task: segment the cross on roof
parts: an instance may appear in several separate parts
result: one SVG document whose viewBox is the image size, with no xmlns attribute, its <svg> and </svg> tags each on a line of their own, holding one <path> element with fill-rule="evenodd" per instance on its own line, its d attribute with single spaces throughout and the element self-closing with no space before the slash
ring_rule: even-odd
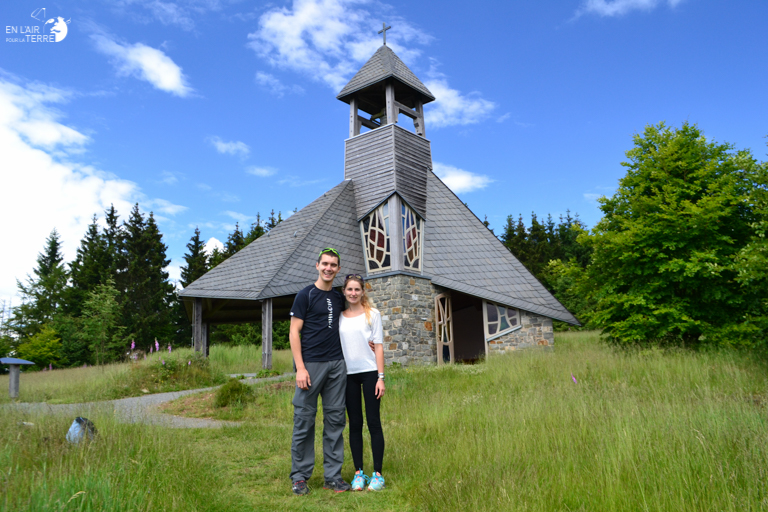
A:
<svg viewBox="0 0 768 512">
<path fill-rule="evenodd" d="M 383 34 L 383 44 L 386 45 L 386 31 L 392 28 L 391 26 L 387 26 L 386 23 L 382 23 L 383 28 L 381 29 L 383 30 L 378 31 L 379 34 Z"/>
</svg>

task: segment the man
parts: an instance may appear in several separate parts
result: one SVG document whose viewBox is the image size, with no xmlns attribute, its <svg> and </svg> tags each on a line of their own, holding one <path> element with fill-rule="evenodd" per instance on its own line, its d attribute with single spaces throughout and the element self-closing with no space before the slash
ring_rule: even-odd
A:
<svg viewBox="0 0 768 512">
<path fill-rule="evenodd" d="M 333 288 L 333 281 L 340 269 L 340 255 L 334 248 L 326 248 L 320 252 L 316 265 L 318 276 L 317 282 L 298 292 L 291 310 L 290 345 L 296 369 L 296 387 L 294 399 L 294 425 L 291 450 L 292 460 L 291 476 L 293 494 L 304 495 L 309 493 L 307 482 L 312 474 L 314 466 L 314 437 L 318 395 L 322 396 L 324 421 L 323 432 L 323 444 L 325 488 L 340 492 L 349 491 L 350 485 L 341 478 L 343 455 L 343 431 L 346 423 L 345 408 L 346 370 L 339 334 L 339 319 L 345 304 L 342 294 Z"/>
</svg>

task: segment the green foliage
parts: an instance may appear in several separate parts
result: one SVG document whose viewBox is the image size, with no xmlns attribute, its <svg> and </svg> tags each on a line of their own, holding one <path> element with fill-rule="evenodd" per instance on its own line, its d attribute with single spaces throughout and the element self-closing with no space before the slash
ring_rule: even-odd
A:
<svg viewBox="0 0 768 512">
<path fill-rule="evenodd" d="M 558 259 L 550 261 L 544 272 L 546 276 L 546 280 L 555 296 L 583 325 L 578 327 L 559 321 L 554 321 L 554 329 L 558 331 L 567 330 L 577 330 L 586 329 L 590 327 L 586 320 L 590 317 L 593 307 L 590 292 L 590 285 L 585 269 L 574 260 L 564 261 Z"/>
<path fill-rule="evenodd" d="M 243 384 L 238 379 L 230 379 L 216 391 L 214 403 L 215 407 L 220 408 L 231 406 L 241 406 L 245 405 L 253 400 L 255 396 L 253 390 L 250 386 Z"/>
<path fill-rule="evenodd" d="M 34 362 L 36 366 L 31 366 L 29 370 L 41 370 L 51 365 L 57 366 L 61 357 L 61 340 L 54 329 L 50 326 L 46 325 L 37 333 L 19 345 L 16 350 L 16 357 Z"/>
<path fill-rule="evenodd" d="M 41 330 L 42 326 L 50 322 L 59 311 L 63 302 L 64 291 L 67 284 L 68 274 L 66 269 L 62 263 L 61 244 L 58 232 L 54 229 L 46 240 L 45 250 L 37 256 L 37 264 L 33 271 L 34 276 L 28 276 L 26 284 L 17 280 L 17 286 L 22 299 L 22 304 L 14 308 L 8 326 L 21 338 L 28 338 Z"/>
<path fill-rule="evenodd" d="M 577 242 L 579 235 L 586 232 L 586 227 L 576 214 L 573 218 L 568 210 L 566 217 L 561 217 L 556 225 L 550 214 L 544 223 L 539 222 L 537 215 L 532 212 L 530 228 L 526 228 L 521 214 L 515 222 L 513 217 L 509 216 L 503 233 L 500 238 L 506 247 L 546 286 L 552 290 L 553 284 L 549 280 L 550 276 L 547 271 L 547 267 L 552 260 L 573 261 L 583 267 L 587 266 L 591 257 L 591 249 L 582 245 Z"/>
<path fill-rule="evenodd" d="M 166 269 L 170 262 L 166 257 L 167 246 L 162 242 L 162 236 L 151 212 L 146 220 L 136 204 L 123 228 L 122 245 L 122 256 L 124 260 L 124 271 L 119 274 L 118 287 L 126 292 L 121 294 L 122 324 L 135 338 L 140 348 L 147 348 L 155 338 L 168 340 L 172 338 L 173 328 L 171 321 L 171 304 L 174 298 L 174 287 L 168 280 L 168 273 Z"/>
<path fill-rule="evenodd" d="M 211 335 L 211 339 L 213 344 L 246 345 L 260 345 L 262 342 L 262 330 L 261 323 L 245 323 L 243 324 L 224 324 L 215 326 Z M 278 321 L 273 323 L 273 350 L 280 350 L 290 348 L 289 335 L 290 325 L 290 321 Z"/>
<path fill-rule="evenodd" d="M 612 340 L 626 343 L 653 341 L 697 345 L 704 341 L 749 345 L 755 341 L 741 323 L 745 312 L 759 298 L 757 289 L 749 290 L 738 285 L 734 259 L 753 238 L 753 226 L 758 217 L 750 198 L 756 187 L 756 164 L 748 152 L 732 153 L 730 145 L 708 142 L 696 126 L 686 123 L 678 130 L 662 124 L 646 127 L 643 134 L 634 136 L 635 147 L 627 152 L 627 172 L 614 196 L 600 200 L 604 218 L 594 227 L 593 236 L 580 238 L 594 251 L 588 274 L 594 308 L 588 316 L 593 325 L 603 329 Z"/>
<path fill-rule="evenodd" d="M 89 295 L 83 306 L 80 337 L 81 343 L 86 343 L 97 364 L 114 361 L 122 358 L 122 351 L 126 344 L 126 339 L 124 335 L 125 329 L 120 323 L 120 309 L 117 299 L 119 293 L 115 287 L 113 282 L 110 278 L 106 284 L 98 285 Z"/>
<path fill-rule="evenodd" d="M 210 360 L 198 353 L 184 357 L 186 354 L 166 354 L 161 352 L 146 362 L 132 364 L 130 370 L 123 380 L 115 383 L 112 392 L 114 398 L 130 396 L 139 396 L 147 392 L 156 393 L 208 387 L 223 383 L 225 378 L 222 372 L 211 367 Z"/>
</svg>

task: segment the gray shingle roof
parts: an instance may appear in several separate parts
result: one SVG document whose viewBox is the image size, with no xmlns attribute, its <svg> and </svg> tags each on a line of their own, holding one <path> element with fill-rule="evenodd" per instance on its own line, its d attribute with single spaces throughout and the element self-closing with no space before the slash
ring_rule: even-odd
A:
<svg viewBox="0 0 768 512">
<path fill-rule="evenodd" d="M 576 319 L 516 258 L 433 172 L 429 172 L 427 188 L 427 220 L 424 237 L 424 273 L 431 276 L 434 284 L 566 322 L 578 324 Z"/>
<path fill-rule="evenodd" d="M 434 96 L 416 76 L 399 58 L 389 47 L 382 45 L 375 53 L 338 94 L 337 99 L 344 101 L 351 94 L 390 77 L 393 77 L 424 95 L 424 103 L 435 100 Z"/>
<path fill-rule="evenodd" d="M 294 294 L 317 279 L 314 263 L 320 250 L 329 246 L 337 249 L 341 256 L 342 274 L 365 272 L 362 241 L 356 218 L 354 189 L 349 179 L 338 185 L 310 204 L 275 227 L 269 234 L 259 238 L 192 283 L 179 294 L 183 297 L 200 297 L 246 299 L 259 299 Z M 340 287 L 343 283 L 343 276 L 339 275 L 334 284 Z"/>
</svg>

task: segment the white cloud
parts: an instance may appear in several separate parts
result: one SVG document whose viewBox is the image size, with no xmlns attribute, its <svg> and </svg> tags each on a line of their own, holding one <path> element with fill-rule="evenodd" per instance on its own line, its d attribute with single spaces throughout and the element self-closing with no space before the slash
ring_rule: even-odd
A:
<svg viewBox="0 0 768 512">
<path fill-rule="evenodd" d="M 381 36 L 376 35 L 378 24 L 375 20 L 382 19 L 384 11 L 392 26 L 397 26 L 397 31 L 388 33 L 388 44 L 406 61 L 413 59 L 421 53 L 410 44 L 408 48 L 401 47 L 403 43 L 425 43 L 432 39 L 393 13 L 388 5 L 356 0 L 294 0 L 290 8 L 277 6 L 260 16 L 258 29 L 249 35 L 249 46 L 259 55 L 276 68 L 296 71 L 314 80 L 323 82 L 338 92 L 358 69 L 360 64 L 367 60 L 381 44 Z M 362 9 L 362 5 L 366 6 L 369 10 Z"/>
<path fill-rule="evenodd" d="M 154 211 L 156 211 L 170 215 L 175 215 L 189 209 L 185 206 L 179 205 L 174 204 L 169 201 L 162 199 L 154 199 L 146 201 L 146 205 Z"/>
<path fill-rule="evenodd" d="M 477 174 L 445 164 L 433 162 L 433 172 L 455 193 L 459 193 L 470 192 L 484 188 L 494 181 L 486 176 Z"/>
<path fill-rule="evenodd" d="M 321 183 L 325 181 L 325 179 L 309 180 L 305 180 L 298 176 L 292 175 L 286 175 L 284 178 L 278 181 L 278 185 L 287 185 L 291 187 L 295 187 L 308 186 L 317 184 Z"/>
<path fill-rule="evenodd" d="M 250 153 L 250 149 L 248 145 L 240 141 L 233 141 L 229 142 L 223 141 L 219 136 L 212 136 L 207 139 L 215 148 L 220 154 L 238 155 L 242 158 L 246 158 Z"/>
<path fill-rule="evenodd" d="M 205 244 L 205 253 L 208 257 L 211 255 L 214 249 L 219 249 L 219 251 L 224 251 L 224 244 L 220 241 L 214 237 L 211 237 Z"/>
<path fill-rule="evenodd" d="M 169 185 L 175 185 L 178 181 L 177 173 L 168 171 L 162 171 L 160 175 L 160 180 L 157 182 Z"/>
<path fill-rule="evenodd" d="M 261 72 L 257 72 L 255 78 L 255 82 L 267 90 L 272 94 L 280 98 L 284 96 L 286 93 L 297 94 L 302 94 L 306 91 L 300 86 L 296 85 L 287 86 L 274 76 L 268 73 Z"/>
<path fill-rule="evenodd" d="M 595 205 L 599 204 L 597 200 L 601 197 L 603 197 L 603 194 L 593 193 L 584 193 L 583 196 L 586 201 Z"/>
<path fill-rule="evenodd" d="M 133 76 L 138 79 L 147 81 L 157 89 L 182 97 L 186 97 L 192 94 L 193 90 L 188 84 L 187 78 L 176 63 L 162 51 L 139 43 L 134 44 L 120 43 L 103 33 L 98 31 L 90 36 L 95 42 L 97 50 L 104 54 L 109 56 L 119 75 L 128 76 Z"/>
<path fill-rule="evenodd" d="M 246 173 L 261 177 L 267 177 L 276 174 L 277 170 L 269 167 L 261 167 L 251 166 L 246 169 Z"/>
<path fill-rule="evenodd" d="M 478 92 L 473 92 L 466 95 L 455 89 L 451 88 L 445 78 L 439 78 L 426 81 L 425 84 L 435 97 L 436 101 L 425 106 L 425 120 L 427 128 L 436 128 L 449 126 L 474 124 L 484 120 L 496 109 L 497 105 L 493 102 L 482 98 Z"/>
<path fill-rule="evenodd" d="M 621 16 L 635 10 L 640 10 L 649 11 L 654 9 L 660 4 L 667 3 L 672 9 L 684 0 L 585 0 L 577 12 L 576 17 L 586 14 L 595 14 L 606 17 L 617 16 Z"/>
<path fill-rule="evenodd" d="M 139 201 L 143 211 L 148 203 L 152 203 L 169 213 L 182 207 L 163 200 L 150 200 L 145 197 L 136 183 L 122 179 L 76 160 L 81 155 L 90 139 L 78 131 L 62 123 L 63 114 L 50 105 L 65 102 L 73 93 L 40 84 L 20 84 L 17 78 L 6 75 L 0 78 L 0 167 L 3 171 L 3 185 L 0 189 L 0 239 L 12 242 L 13 247 L 3 251 L 0 278 L 0 298 L 16 295 L 16 278 L 23 280 L 32 270 L 46 238 L 54 228 L 60 233 L 65 261 L 71 261 L 93 215 L 101 215 L 111 203 L 125 219 L 135 203 Z"/>
<path fill-rule="evenodd" d="M 255 217 L 249 216 L 238 212 L 230 211 L 225 211 L 224 214 L 228 216 L 241 223 L 246 223 L 252 219 L 255 219 Z"/>
<path fill-rule="evenodd" d="M 195 27 L 195 17 L 214 11 L 220 10 L 222 3 L 218 0 L 188 0 L 181 2 L 176 2 L 157 0 L 118 0 L 112 4 L 120 10 L 127 11 L 140 21 L 144 22 L 157 21 L 165 25 L 175 25 L 185 30 L 192 31 Z M 128 11 L 133 6 L 143 8 L 143 11 Z"/>
</svg>

